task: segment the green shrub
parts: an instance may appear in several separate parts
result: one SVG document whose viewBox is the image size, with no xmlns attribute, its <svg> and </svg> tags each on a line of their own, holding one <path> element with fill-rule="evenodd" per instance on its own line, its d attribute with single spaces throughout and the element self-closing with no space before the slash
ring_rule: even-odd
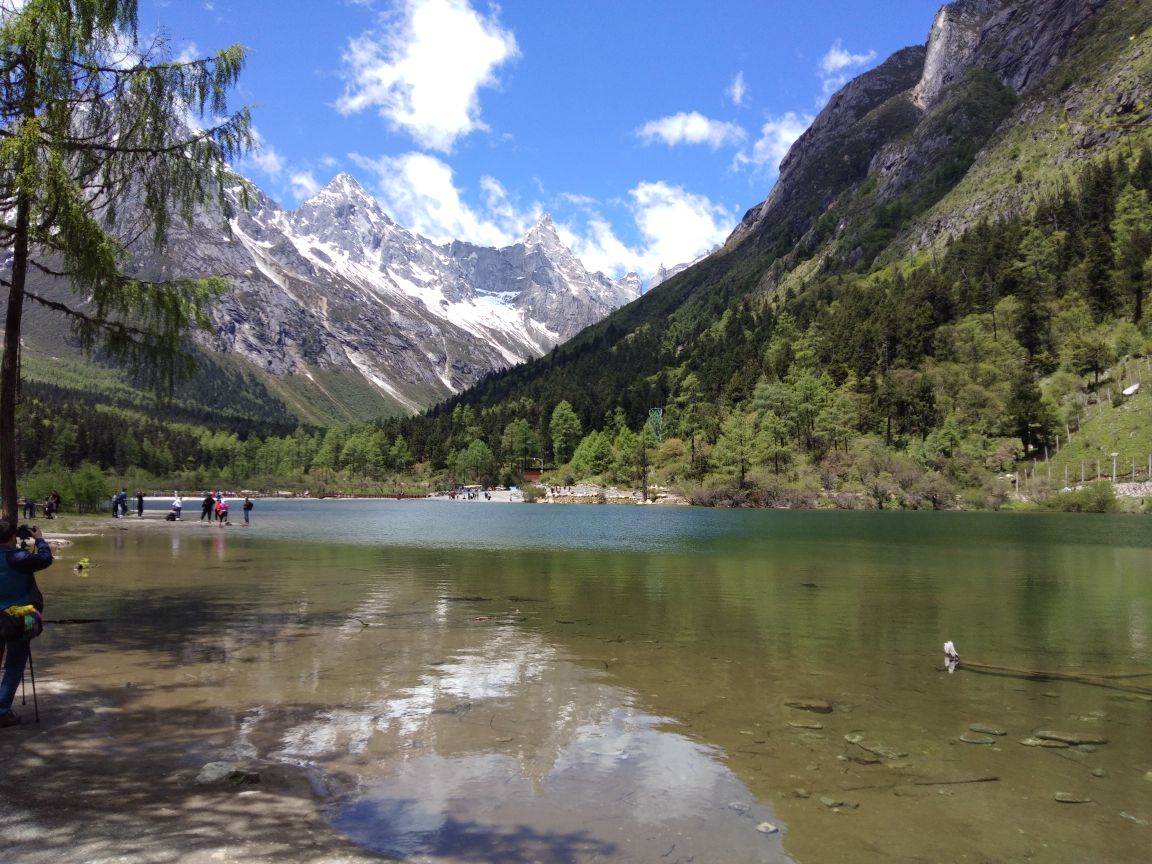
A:
<svg viewBox="0 0 1152 864">
<path fill-rule="evenodd" d="M 1106 481 L 1099 481 L 1057 493 L 1043 502 L 1044 509 L 1066 512 L 1106 513 L 1117 512 L 1118 504 L 1112 485 Z"/>
</svg>

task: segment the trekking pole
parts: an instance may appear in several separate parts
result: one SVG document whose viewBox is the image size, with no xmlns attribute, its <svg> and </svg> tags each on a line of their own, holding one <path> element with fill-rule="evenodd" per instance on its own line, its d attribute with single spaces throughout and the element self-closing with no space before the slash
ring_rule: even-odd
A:
<svg viewBox="0 0 1152 864">
<path fill-rule="evenodd" d="M 31 643 L 28 644 L 28 665 L 32 688 L 35 721 L 38 725 L 40 721 L 38 706 L 38 700 L 36 691 L 35 676 L 31 648 Z"/>
</svg>

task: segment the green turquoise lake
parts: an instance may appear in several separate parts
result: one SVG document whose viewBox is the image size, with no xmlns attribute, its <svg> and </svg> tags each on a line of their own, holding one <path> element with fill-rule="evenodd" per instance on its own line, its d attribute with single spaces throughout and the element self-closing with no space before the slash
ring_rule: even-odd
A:
<svg viewBox="0 0 1152 864">
<path fill-rule="evenodd" d="M 202 740 L 191 735 L 180 758 L 190 766 L 245 758 L 306 767 L 330 801 L 325 811 L 332 826 L 366 849 L 423 862 L 560 862 L 1145 861 L 1152 839 L 1152 521 L 1131 516 L 740 511 L 645 507 L 512 505 L 479 501 L 260 501 L 250 528 L 184 522 L 115 526 L 102 536 L 78 538 L 42 579 L 51 618 L 91 622 L 50 627 L 37 644 L 37 677 L 66 683 L 41 705 L 111 693 L 159 729 L 174 723 L 218 730 Z M 946 672 L 942 645 L 954 640 L 963 663 Z M 84 556 L 94 565 L 79 574 L 70 568 Z"/>
</svg>

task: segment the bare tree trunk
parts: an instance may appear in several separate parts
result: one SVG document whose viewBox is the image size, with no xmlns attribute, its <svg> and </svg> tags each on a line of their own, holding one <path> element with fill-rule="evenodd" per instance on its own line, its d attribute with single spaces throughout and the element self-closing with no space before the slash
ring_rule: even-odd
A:
<svg viewBox="0 0 1152 864">
<path fill-rule="evenodd" d="M 15 226 L 11 283 L 6 311 L 3 356 L 0 366 L 0 507 L 3 517 L 14 522 L 18 517 L 16 474 L 17 464 L 16 411 L 19 388 L 20 363 L 20 339 L 29 247 L 28 236 L 30 205 L 27 198 L 21 194 L 18 199 Z"/>
</svg>

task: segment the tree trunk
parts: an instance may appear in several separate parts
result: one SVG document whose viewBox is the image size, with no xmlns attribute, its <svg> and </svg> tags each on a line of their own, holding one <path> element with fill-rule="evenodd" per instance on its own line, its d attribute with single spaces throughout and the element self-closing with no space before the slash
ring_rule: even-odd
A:
<svg viewBox="0 0 1152 864">
<path fill-rule="evenodd" d="M 28 256 L 28 233 L 30 214 L 30 204 L 26 196 L 20 194 L 17 204 L 13 250 L 12 275 L 5 320 L 3 357 L 0 363 L 0 509 L 4 518 L 14 522 L 19 518 L 16 479 L 17 467 L 16 411 L 19 388 L 20 366 L 19 361 L 21 329 Z"/>
</svg>

